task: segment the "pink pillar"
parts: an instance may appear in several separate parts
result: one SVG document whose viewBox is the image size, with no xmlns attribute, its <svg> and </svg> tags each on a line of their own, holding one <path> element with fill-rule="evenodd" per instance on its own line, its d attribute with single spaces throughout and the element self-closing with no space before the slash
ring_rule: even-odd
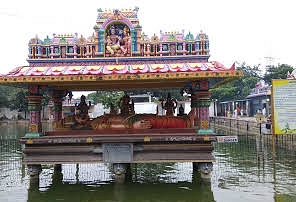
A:
<svg viewBox="0 0 296 202">
<path fill-rule="evenodd" d="M 51 52 L 50 50 L 51 56 L 50 58 L 53 58 L 53 55 L 52 55 L 54 52 L 54 47 L 52 45 L 50 48 Z"/>
<path fill-rule="evenodd" d="M 150 56 L 150 50 L 151 52 L 150 45 L 150 44 L 147 44 L 147 56 Z"/>
<path fill-rule="evenodd" d="M 29 133 L 25 135 L 28 136 L 39 136 L 42 131 L 41 114 L 41 108 L 42 110 L 41 103 L 43 96 L 41 95 L 39 95 L 39 86 L 35 85 L 30 85 L 28 91 L 29 89 L 29 96 L 27 96 L 28 102 L 28 109 L 30 113 L 30 114 Z"/>
<path fill-rule="evenodd" d="M 77 47 L 78 46 L 74 45 L 74 58 L 77 58 Z"/>
<path fill-rule="evenodd" d="M 63 118 L 62 111 L 62 106 L 63 98 L 66 94 L 67 93 L 63 90 L 55 90 L 54 93 L 53 97 L 54 105 L 54 120 L 57 121 L 61 120 Z"/>
<path fill-rule="evenodd" d="M 210 128 L 209 125 L 210 121 L 209 116 L 209 107 L 211 102 L 210 100 L 211 92 L 210 92 L 199 91 L 194 93 L 196 110 L 197 111 L 195 124 L 197 125 L 199 129 L 203 129 L 206 130 Z"/>
<path fill-rule="evenodd" d="M 191 86 L 192 90 L 191 95 L 191 107 L 194 108 L 195 112 L 194 126 L 198 128 L 198 133 L 201 134 L 206 134 L 213 133 L 213 132 L 210 128 L 210 122 L 209 109 L 211 101 L 210 96 L 211 98 L 211 92 L 207 91 L 209 90 L 209 86 L 208 85 L 209 81 L 207 80 L 203 80 L 201 81 L 196 81 L 192 82 Z"/>
</svg>

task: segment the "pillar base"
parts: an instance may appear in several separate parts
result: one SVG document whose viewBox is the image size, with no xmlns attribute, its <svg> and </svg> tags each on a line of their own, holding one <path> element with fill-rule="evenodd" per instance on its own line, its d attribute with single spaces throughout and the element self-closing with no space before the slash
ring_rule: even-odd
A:
<svg viewBox="0 0 296 202">
<path fill-rule="evenodd" d="M 62 165 L 60 164 L 54 164 L 54 171 L 61 172 L 62 170 Z"/>
<path fill-rule="evenodd" d="M 213 163 L 211 162 L 207 163 L 200 163 L 198 164 L 198 168 L 200 172 L 202 180 L 203 179 L 211 179 L 211 175 L 213 168 Z"/>
<path fill-rule="evenodd" d="M 39 137 L 43 135 L 42 133 L 27 133 L 26 132 L 25 137 Z"/>
<path fill-rule="evenodd" d="M 116 163 L 114 164 L 113 165 L 113 170 L 114 174 L 118 175 L 122 175 L 126 173 L 128 165 L 127 167 L 127 164 L 123 163 Z"/>
<path fill-rule="evenodd" d="M 114 177 L 115 182 L 121 184 L 127 182 L 125 181 L 129 181 L 130 182 L 132 177 L 131 170 L 131 164 L 127 163 L 115 163 L 111 166 L 113 166 L 113 173 L 115 174 Z"/>
<path fill-rule="evenodd" d="M 198 171 L 200 175 L 200 177 L 201 179 L 206 180 L 206 181 L 211 179 L 211 174 L 213 170 L 213 163 L 211 162 L 193 162 L 193 169 L 194 171 Z"/>
<path fill-rule="evenodd" d="M 30 165 L 26 166 L 28 167 L 28 173 L 30 176 L 31 177 L 36 177 L 40 175 L 38 174 L 40 174 L 42 170 L 42 166 L 39 164 L 35 164 L 37 165 Z"/>
</svg>

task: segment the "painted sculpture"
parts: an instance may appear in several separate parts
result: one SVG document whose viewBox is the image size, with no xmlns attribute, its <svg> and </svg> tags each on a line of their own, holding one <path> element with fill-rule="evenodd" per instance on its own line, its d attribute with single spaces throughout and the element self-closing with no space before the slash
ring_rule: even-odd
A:
<svg viewBox="0 0 296 202">
<path fill-rule="evenodd" d="M 166 116 L 173 116 L 175 112 L 175 110 L 177 107 L 177 101 L 173 98 L 172 98 L 170 93 L 169 92 L 165 103 L 165 105 L 163 100 L 161 103 L 162 108 L 166 110 Z"/>
<path fill-rule="evenodd" d="M 127 54 L 130 54 L 130 49 L 131 51 L 130 45 L 131 47 L 131 42 L 129 32 L 129 28 L 126 26 L 123 27 L 125 28 L 119 28 L 123 26 L 121 26 L 119 24 L 115 25 L 112 25 L 107 33 L 110 32 L 109 33 L 106 38 L 106 52 L 105 56 L 127 56 Z"/>
<path fill-rule="evenodd" d="M 120 100 L 118 104 L 118 105 L 120 109 L 120 114 L 122 115 L 126 115 L 135 114 L 134 107 L 134 103 L 133 101 L 127 93 L 125 92 L 123 97 Z"/>
<path fill-rule="evenodd" d="M 167 128 L 189 128 L 193 127 L 193 123 L 194 113 L 192 110 L 188 115 L 180 116 L 161 116 L 153 114 L 137 114 L 128 116 L 116 115 L 116 116 L 108 114 L 103 115 L 93 120 L 89 123 L 93 130 L 110 129 L 144 129 Z"/>
<path fill-rule="evenodd" d="M 86 102 L 86 98 L 83 94 L 80 99 L 80 103 L 77 105 L 75 105 L 75 111 L 79 113 L 75 113 L 74 117 L 75 123 L 74 128 L 84 128 L 87 124 L 90 118 L 88 113 L 89 111 L 90 105 L 91 107 L 91 103 L 90 100 L 88 105 Z"/>
<path fill-rule="evenodd" d="M 63 129 L 88 130 L 118 129 L 144 129 L 167 128 L 188 128 L 193 127 L 195 110 L 193 108 L 188 115 L 178 116 L 174 116 L 173 111 L 176 107 L 176 101 L 172 99 L 170 93 L 168 94 L 167 101 L 164 105 L 168 112 L 165 116 L 162 116 L 154 114 L 135 114 L 134 109 L 134 104 L 131 100 L 129 95 L 126 92 L 119 101 L 120 113 L 118 114 L 113 110 L 110 109 L 110 114 L 105 114 L 94 119 L 90 120 L 88 113 L 90 102 L 88 106 L 83 95 L 81 96 L 81 100 L 79 105 L 75 106 L 78 112 L 74 115 L 66 117 L 65 119 L 61 120 L 55 124 L 57 130 Z"/>
<path fill-rule="evenodd" d="M 195 36 L 191 33 L 177 32 L 160 32 L 160 36 L 155 35 L 150 38 L 142 32 L 142 28 L 137 15 L 138 9 L 136 8 L 132 10 L 121 10 L 115 9 L 113 11 L 103 11 L 99 8 L 93 35 L 86 38 L 82 35 L 74 34 L 53 34 L 52 38 L 48 36 L 43 40 L 36 36 L 29 41 L 29 59 L 43 59 L 48 58 L 52 59 L 59 58 L 87 58 L 110 57 L 134 57 L 141 56 L 146 57 L 155 56 L 159 57 L 164 56 L 191 55 L 196 55 L 209 56 L 209 40 L 207 34 L 201 31 L 200 33 Z"/>
</svg>

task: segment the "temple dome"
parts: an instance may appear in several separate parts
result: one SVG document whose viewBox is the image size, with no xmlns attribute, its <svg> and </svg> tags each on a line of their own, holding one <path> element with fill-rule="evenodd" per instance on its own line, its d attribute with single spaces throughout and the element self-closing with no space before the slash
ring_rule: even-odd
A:
<svg viewBox="0 0 296 202">
<path fill-rule="evenodd" d="M 29 40 L 29 45 L 38 44 L 43 44 L 42 40 L 39 39 L 37 35 L 35 37 Z"/>
</svg>

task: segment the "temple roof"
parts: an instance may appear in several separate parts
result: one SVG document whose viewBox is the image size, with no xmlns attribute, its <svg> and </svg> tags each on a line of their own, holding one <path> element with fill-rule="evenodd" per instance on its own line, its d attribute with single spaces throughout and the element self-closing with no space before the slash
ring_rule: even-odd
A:
<svg viewBox="0 0 296 202">
<path fill-rule="evenodd" d="M 234 66 L 227 68 L 217 61 L 209 62 L 210 53 L 208 36 L 202 31 L 194 37 L 192 33 L 185 34 L 184 30 L 181 32 L 161 32 L 159 37 L 155 34 L 150 38 L 142 32 L 142 28 L 139 23 L 138 14 L 138 7 L 132 9 L 117 10 L 119 9 L 107 10 L 98 9 L 98 14 L 94 28 L 95 33 L 90 37 L 86 38 L 77 34 L 67 34 L 59 35 L 53 34 L 53 38 L 46 37 L 43 41 L 39 39 L 37 35 L 29 41 L 28 66 L 17 67 L 6 75 L 0 75 L 0 84 L 5 85 L 26 88 L 30 85 L 38 85 L 51 90 L 57 89 L 58 90 L 86 91 L 93 90 L 115 90 L 167 88 L 182 88 L 192 81 L 205 80 L 209 80 L 209 87 L 213 88 L 223 83 L 233 80 L 242 76 L 242 72 L 235 70 Z"/>
<path fill-rule="evenodd" d="M 23 66 L 17 68 L 5 75 L 0 75 L 0 84 L 5 85 L 10 85 L 20 87 L 25 87 L 29 84 L 47 85 L 55 89 L 80 90 L 99 90 L 122 89 L 132 89 L 143 88 L 147 89 L 152 88 L 175 88 L 184 87 L 187 82 L 194 80 L 209 79 L 213 79 L 212 86 L 210 87 L 214 87 L 220 83 L 242 76 L 242 72 L 236 71 L 234 66 L 227 68 L 219 62 L 208 62 L 204 63 L 181 63 L 159 64 L 133 64 L 129 65 L 123 64 L 90 66 Z"/>
</svg>

